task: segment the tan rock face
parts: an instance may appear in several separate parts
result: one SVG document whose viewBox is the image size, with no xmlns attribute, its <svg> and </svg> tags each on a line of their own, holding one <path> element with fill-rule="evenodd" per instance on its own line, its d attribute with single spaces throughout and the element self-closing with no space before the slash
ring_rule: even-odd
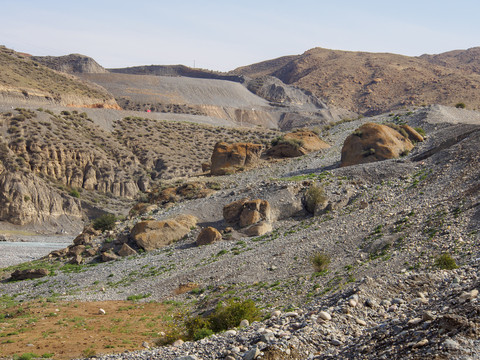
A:
<svg viewBox="0 0 480 360">
<path fill-rule="evenodd" d="M 213 243 L 222 239 L 222 236 L 220 232 L 216 229 L 212 227 L 208 227 L 203 229 L 200 233 L 197 238 L 196 243 L 197 246 L 206 245 Z"/>
<path fill-rule="evenodd" d="M 124 243 L 118 252 L 118 255 L 123 256 L 121 257 L 129 256 L 137 254 L 137 252 L 128 245 L 129 244 Z"/>
<path fill-rule="evenodd" d="M 352 134 L 347 137 L 342 148 L 341 162 L 341 166 L 347 166 L 384 160 L 388 159 L 397 158 L 413 149 L 414 146 L 411 140 L 403 135 L 398 131 L 388 126 L 374 123 L 366 123 L 359 128 Z"/>
<path fill-rule="evenodd" d="M 131 231 L 131 235 L 139 247 L 149 251 L 161 248 L 181 239 L 184 236 L 190 232 L 192 227 L 196 225 L 197 220 L 194 216 L 188 215 L 180 215 L 175 218 L 161 221 L 153 220 L 142 221 L 136 224 Z"/>
<path fill-rule="evenodd" d="M 263 146 L 259 144 L 245 143 L 239 143 L 229 144 L 224 142 L 220 142 L 215 145 L 213 153 L 211 157 L 211 175 L 224 175 L 229 173 L 233 173 L 244 167 L 252 167 L 257 163 L 263 150 Z"/>
<path fill-rule="evenodd" d="M 282 140 L 267 151 L 266 155 L 273 157 L 298 157 L 307 154 L 311 152 L 329 148 L 330 146 L 318 137 L 314 132 L 308 131 L 298 131 L 284 135 Z"/>
<path fill-rule="evenodd" d="M 223 210 L 223 215 L 226 222 L 233 225 L 237 225 L 243 227 L 254 224 L 262 220 L 270 221 L 271 217 L 271 207 L 267 200 L 255 199 L 257 200 L 240 199 L 225 206 Z"/>
<path fill-rule="evenodd" d="M 272 231 L 271 216 L 271 208 L 268 201 L 259 199 L 253 200 L 241 199 L 225 206 L 223 210 L 224 219 L 229 224 L 240 227 L 247 236 L 258 236 L 266 233 Z"/>
<path fill-rule="evenodd" d="M 45 221 L 53 221 L 65 216 L 75 221 L 80 221 L 82 216 L 81 205 L 78 200 L 70 197 L 64 197 L 45 183 L 42 179 L 36 178 L 30 174 L 25 174 L 18 172 L 11 172 L 3 171 L 0 175 L 0 219 L 10 222 L 17 225 L 22 225 L 30 223 L 39 223 Z"/>
<path fill-rule="evenodd" d="M 268 222 L 264 221 L 258 223 L 250 226 L 244 230 L 242 231 L 248 236 L 260 236 L 272 231 L 272 224 Z"/>
</svg>

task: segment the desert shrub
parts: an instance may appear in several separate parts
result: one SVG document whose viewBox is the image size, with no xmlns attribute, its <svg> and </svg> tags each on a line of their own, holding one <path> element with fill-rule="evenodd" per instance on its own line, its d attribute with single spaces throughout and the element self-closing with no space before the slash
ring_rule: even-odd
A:
<svg viewBox="0 0 480 360">
<path fill-rule="evenodd" d="M 69 193 L 69 195 L 76 198 L 80 198 L 80 192 L 76 189 L 72 189 Z"/>
<path fill-rule="evenodd" d="M 331 257 L 327 254 L 323 252 L 319 252 L 311 256 L 310 260 L 316 272 L 322 272 L 327 270 L 329 265 L 331 262 Z"/>
<path fill-rule="evenodd" d="M 210 315 L 209 320 L 211 324 L 211 327 L 214 332 L 219 332 L 238 326 L 244 318 L 250 322 L 260 320 L 260 310 L 256 306 L 253 300 L 249 299 L 241 302 L 235 302 L 231 299 L 226 305 L 217 307 L 212 315 Z"/>
<path fill-rule="evenodd" d="M 310 186 L 306 192 L 305 196 L 305 200 L 306 210 L 311 213 L 313 214 L 315 210 L 316 206 L 326 201 L 326 197 L 323 186 L 315 183 Z"/>
<path fill-rule="evenodd" d="M 108 230 L 112 230 L 114 227 L 116 219 L 116 215 L 107 213 L 102 215 L 96 219 L 94 220 L 93 225 L 94 229 L 104 231 Z"/>
<path fill-rule="evenodd" d="M 435 266 L 441 269 L 448 270 L 450 270 L 458 268 L 458 267 L 455 261 L 451 256 L 451 255 L 447 253 L 444 253 L 440 255 L 440 256 L 436 258 L 435 262 Z"/>
<path fill-rule="evenodd" d="M 277 137 L 271 141 L 271 145 L 274 146 L 283 144 L 287 144 L 293 146 L 296 150 L 304 145 L 304 143 L 302 140 L 296 139 L 284 139 L 286 138 L 282 135 Z"/>
<path fill-rule="evenodd" d="M 241 302 L 234 302 L 233 300 L 229 300 L 226 305 L 220 305 L 215 309 L 213 313 L 206 317 L 198 316 L 188 319 L 185 323 L 186 332 L 189 339 L 197 340 L 212 335 L 213 333 L 223 331 L 238 326 L 244 318 L 250 322 L 260 320 L 261 316 L 261 312 L 256 306 L 253 300 L 249 299 Z"/>
<path fill-rule="evenodd" d="M 454 106 L 457 108 L 465 109 L 466 107 L 465 103 L 461 102 L 458 103 Z"/>
</svg>

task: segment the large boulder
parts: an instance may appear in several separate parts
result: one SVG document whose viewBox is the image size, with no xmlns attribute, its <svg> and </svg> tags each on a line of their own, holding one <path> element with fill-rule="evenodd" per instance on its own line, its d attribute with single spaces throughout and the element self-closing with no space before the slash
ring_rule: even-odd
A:
<svg viewBox="0 0 480 360">
<path fill-rule="evenodd" d="M 149 220 L 138 222 L 131 231 L 131 236 L 138 246 L 147 251 L 149 251 L 161 248 L 181 239 L 190 232 L 192 227 L 196 226 L 197 218 L 191 215 L 179 215 L 174 218 L 160 221 L 156 220 Z"/>
<path fill-rule="evenodd" d="M 223 210 L 224 219 L 227 223 L 240 228 L 248 236 L 255 236 L 262 235 L 268 232 L 272 231 L 271 218 L 272 220 L 270 203 L 268 201 L 259 199 L 251 200 L 244 198 L 231 203 L 225 206 Z"/>
<path fill-rule="evenodd" d="M 210 170 L 212 175 L 223 175 L 233 173 L 242 169 L 255 166 L 259 160 L 264 147 L 260 144 L 246 143 L 237 143 L 229 144 L 225 142 L 220 142 L 215 145 L 213 153 L 211 157 L 211 166 Z"/>
<path fill-rule="evenodd" d="M 259 199 L 251 200 L 244 198 L 231 203 L 227 205 L 223 208 L 223 214 L 225 221 L 229 224 L 238 226 L 241 228 L 263 221 L 269 222 L 271 219 L 271 208 L 268 201 Z"/>
<path fill-rule="evenodd" d="M 288 133 L 281 137 L 274 140 L 273 145 L 266 153 L 267 156 L 274 157 L 298 157 L 307 154 L 311 152 L 329 148 L 331 146 L 322 140 L 312 131 L 295 131 L 297 132 Z"/>
<path fill-rule="evenodd" d="M 402 126 L 390 126 L 373 123 L 366 123 L 360 127 L 352 134 L 347 137 L 342 148 L 341 159 L 341 166 L 348 166 L 357 164 L 374 162 L 388 159 L 397 158 L 406 154 L 414 148 L 414 145 L 410 138 L 417 139 L 413 141 L 423 141 L 423 137 L 410 127 Z"/>
<path fill-rule="evenodd" d="M 216 229 L 212 227 L 206 227 L 201 231 L 196 240 L 196 245 L 198 246 L 207 245 L 213 243 L 222 239 L 222 234 Z"/>
<path fill-rule="evenodd" d="M 43 277 L 49 275 L 49 271 L 48 270 L 43 268 L 38 268 L 40 269 L 35 269 L 15 270 L 12 274 L 11 272 L 10 279 L 11 281 L 15 281 L 29 279 L 34 279 Z"/>
</svg>

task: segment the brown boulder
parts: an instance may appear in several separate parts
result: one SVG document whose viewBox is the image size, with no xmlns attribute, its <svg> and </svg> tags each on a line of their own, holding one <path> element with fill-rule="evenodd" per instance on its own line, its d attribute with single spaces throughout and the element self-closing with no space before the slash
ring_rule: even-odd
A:
<svg viewBox="0 0 480 360">
<path fill-rule="evenodd" d="M 118 256 L 119 255 L 123 257 L 128 256 L 135 255 L 138 253 L 133 249 L 128 245 L 129 244 L 124 243 L 118 252 Z"/>
<path fill-rule="evenodd" d="M 70 264 L 79 265 L 83 262 L 83 259 L 81 255 L 75 255 L 69 262 Z"/>
<path fill-rule="evenodd" d="M 197 246 L 206 245 L 213 243 L 222 239 L 222 236 L 220 232 L 216 229 L 212 227 L 207 227 L 202 230 L 198 236 L 196 240 L 196 244 Z"/>
<path fill-rule="evenodd" d="M 374 162 L 388 159 L 397 158 L 407 153 L 414 148 L 413 143 L 398 131 L 389 126 L 373 123 L 366 123 L 359 128 L 352 134 L 347 137 L 342 148 L 341 159 L 341 166 L 347 166 L 364 163 Z"/>
<path fill-rule="evenodd" d="M 154 220 L 149 220 L 138 222 L 131 231 L 131 235 L 137 245 L 147 251 L 158 249 L 166 246 L 180 239 L 191 231 L 191 227 L 196 226 L 197 219 L 191 215 L 179 215 L 174 218 L 160 221 Z"/>
<path fill-rule="evenodd" d="M 257 200 L 240 199 L 227 205 L 223 209 L 223 215 L 226 222 L 233 225 L 237 225 L 242 228 L 262 221 L 266 221 L 269 222 L 271 218 L 271 207 L 267 200 L 255 199 Z"/>
<path fill-rule="evenodd" d="M 250 226 L 243 230 L 241 231 L 244 233 L 248 236 L 260 236 L 272 231 L 272 224 L 268 222 L 264 221 L 258 223 Z"/>
<path fill-rule="evenodd" d="M 110 252 L 104 252 L 101 254 L 101 258 L 103 262 L 107 262 L 117 260 L 118 258 L 118 256 Z"/>
<path fill-rule="evenodd" d="M 73 241 L 74 245 L 89 245 L 95 237 L 101 234 L 101 230 L 96 230 L 90 225 L 84 228 L 81 234 L 79 234 Z"/>
<path fill-rule="evenodd" d="M 38 268 L 40 269 L 35 269 L 15 270 L 12 274 L 11 272 L 10 279 L 11 281 L 15 281 L 22 280 L 40 278 L 49 275 L 49 271 L 48 270 L 43 268 Z"/>
<path fill-rule="evenodd" d="M 80 255 L 85 251 L 86 247 L 85 245 L 74 245 L 68 247 L 68 251 L 67 256 L 75 256 Z"/>
<path fill-rule="evenodd" d="M 264 147 L 260 144 L 246 143 L 237 143 L 229 144 L 225 142 L 220 142 L 215 145 L 213 153 L 211 157 L 211 175 L 223 175 L 236 172 L 243 168 L 255 166 L 259 159 Z"/>
<path fill-rule="evenodd" d="M 312 131 L 296 131 L 285 135 L 275 141 L 273 146 L 266 152 L 266 156 L 277 157 L 298 157 L 307 154 L 311 152 L 329 148 L 331 146 L 322 140 Z"/>
</svg>

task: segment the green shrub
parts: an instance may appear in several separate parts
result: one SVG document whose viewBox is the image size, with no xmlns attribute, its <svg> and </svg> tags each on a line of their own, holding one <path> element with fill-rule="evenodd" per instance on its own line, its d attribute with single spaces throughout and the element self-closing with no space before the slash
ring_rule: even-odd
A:
<svg viewBox="0 0 480 360">
<path fill-rule="evenodd" d="M 93 225 L 94 229 L 104 231 L 113 229 L 115 225 L 116 217 L 114 214 L 107 214 L 109 213 L 102 215 L 96 219 L 94 220 Z"/>
<path fill-rule="evenodd" d="M 323 186 L 320 185 L 316 183 L 315 183 L 310 186 L 306 192 L 305 196 L 305 200 L 306 210 L 311 213 L 313 214 L 317 205 L 324 203 L 327 199 L 324 190 Z"/>
<path fill-rule="evenodd" d="M 213 313 L 206 317 L 198 316 L 186 320 L 185 325 L 188 339 L 197 340 L 211 335 L 214 333 L 226 330 L 239 326 L 240 322 L 245 319 L 251 322 L 260 320 L 261 316 L 261 312 L 256 306 L 253 300 L 247 300 L 240 302 L 229 300 L 227 304 L 217 306 Z"/>
<path fill-rule="evenodd" d="M 458 267 L 455 261 L 451 256 L 451 255 L 447 253 L 444 253 L 435 259 L 435 266 L 439 268 L 439 269 L 450 270 L 458 268 Z"/>
<path fill-rule="evenodd" d="M 76 189 L 72 189 L 69 193 L 69 195 L 76 198 L 80 198 L 80 192 Z"/>
<path fill-rule="evenodd" d="M 214 313 L 209 318 L 213 332 L 219 332 L 238 326 L 244 318 L 250 322 L 260 320 L 260 310 L 256 306 L 253 300 L 249 299 L 241 302 L 235 302 L 231 300 L 224 306 L 220 306 L 216 308 Z"/>
<path fill-rule="evenodd" d="M 323 252 L 320 252 L 313 255 L 310 260 L 316 272 L 322 272 L 327 270 L 330 263 L 331 263 L 331 259 L 329 255 Z"/>
<path fill-rule="evenodd" d="M 465 103 L 461 102 L 458 103 L 454 106 L 457 108 L 465 109 L 466 107 Z"/>
</svg>

